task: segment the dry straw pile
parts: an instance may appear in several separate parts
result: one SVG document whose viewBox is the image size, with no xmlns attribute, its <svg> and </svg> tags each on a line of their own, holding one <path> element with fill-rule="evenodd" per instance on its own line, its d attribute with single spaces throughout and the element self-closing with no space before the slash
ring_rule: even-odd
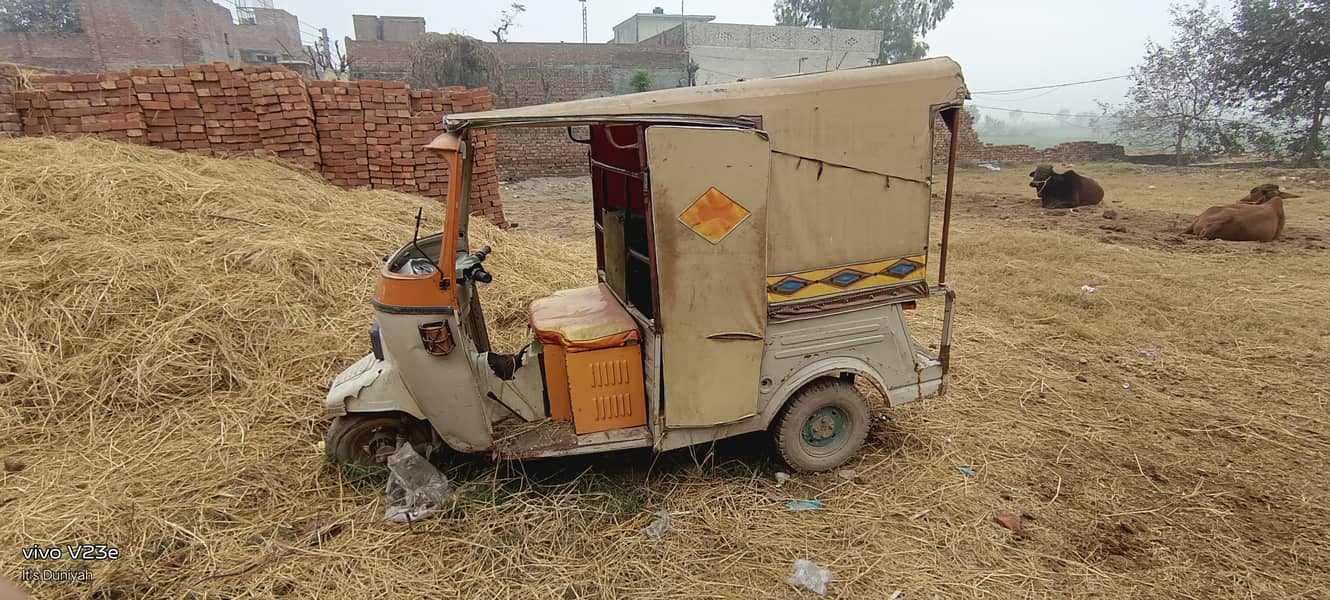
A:
<svg viewBox="0 0 1330 600">
<path fill-rule="evenodd" d="M 1114 243 L 1059 230 L 1057 224 L 1093 214 L 1019 223 L 966 215 L 957 221 L 951 273 L 961 292 L 956 378 L 950 396 L 895 411 L 896 422 L 876 425 L 852 476 L 799 476 L 776 489 L 768 448 L 752 439 L 655 458 L 642 454 L 493 466 L 482 460 L 456 460 L 448 473 L 464 490 L 455 508 L 442 518 L 408 527 L 383 525 L 380 480 L 358 480 L 324 463 L 317 446 L 326 425 L 319 402 L 331 376 L 367 351 L 368 297 L 379 258 L 408 238 L 419 199 L 390 192 L 347 192 L 279 162 L 251 158 L 218 160 L 98 141 L 0 140 L 0 455 L 27 467 L 0 473 L 0 577 L 19 579 L 18 547 L 86 542 L 117 545 L 125 557 L 93 566 L 92 583 L 41 585 L 41 597 L 807 598 L 784 583 L 796 558 L 813 559 L 836 573 L 830 596 L 881 599 L 902 588 L 911 597 L 1315 597 L 1327 594 L 1330 556 L 1330 488 L 1322 474 L 1329 447 L 1330 263 L 1320 251 L 1281 245 L 1256 247 Z M 592 278 L 591 243 L 496 231 L 475 218 L 473 244 L 491 244 L 495 282 L 481 293 L 499 345 L 512 349 L 525 342 L 526 304 L 533 298 Z M 1116 207 L 1139 215 L 1154 209 L 1146 182 L 1191 207 L 1208 201 L 1190 192 L 1203 183 L 1228 196 L 1214 175 L 1170 174 L 1170 181 L 1092 170 L 1110 190 L 1137 184 L 1143 196 Z M 1308 194 L 1293 225 L 1300 236 L 1323 235 L 1324 195 Z M 660 510 L 672 511 L 674 531 L 656 541 L 638 531 Z M 1005 172 L 963 177 L 1023 193 L 1024 180 Z M 1026 514 L 1019 536 L 991 522 L 997 509 Z M 786 501 L 821 499 L 829 509 L 789 514 Z M 522 229 L 533 228 L 540 210 L 527 210 Z"/>
</svg>

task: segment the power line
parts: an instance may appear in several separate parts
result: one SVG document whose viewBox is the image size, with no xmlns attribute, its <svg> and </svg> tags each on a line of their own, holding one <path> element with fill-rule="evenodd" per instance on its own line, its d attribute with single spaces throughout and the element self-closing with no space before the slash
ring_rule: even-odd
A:
<svg viewBox="0 0 1330 600">
<path fill-rule="evenodd" d="M 988 106 L 973 104 L 968 104 L 967 106 L 989 110 L 994 110 L 1017 113 L 1051 116 L 1066 119 L 1115 119 L 1114 115 L 1096 115 L 1056 113 Z M 1258 121 L 1222 117 L 1200 118 L 1192 116 L 1186 118 L 1196 122 L 1204 122 L 1225 123 L 1251 126 L 1258 125 Z M 1176 117 L 1185 118 L 1180 116 Z"/>
<path fill-rule="evenodd" d="M 1101 115 L 1084 115 L 1061 113 L 1063 114 L 1019 109 L 1015 109 L 987 106 L 975 104 L 968 104 L 968 106 L 990 110 L 996 110 L 1010 112 L 1017 112 L 1027 114 L 1043 115 L 1066 118 L 1073 118 L 1096 119 L 1101 118 Z"/>
<path fill-rule="evenodd" d="M 1127 78 L 1132 75 L 1121 75 L 1082 81 L 1057 84 L 1000 90 L 980 91 L 971 92 L 971 94 L 987 94 L 991 95 L 998 94 L 1005 94 L 1048 89 L 1067 87 L 1107 81 Z"/>
</svg>

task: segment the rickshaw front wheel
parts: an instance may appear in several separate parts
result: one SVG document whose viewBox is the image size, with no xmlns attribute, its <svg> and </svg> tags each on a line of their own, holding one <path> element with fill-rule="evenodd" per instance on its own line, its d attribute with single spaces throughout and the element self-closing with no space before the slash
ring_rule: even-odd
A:
<svg viewBox="0 0 1330 600">
<path fill-rule="evenodd" d="M 867 436 L 871 417 L 868 405 L 861 393 L 851 383 L 837 379 L 826 378 L 814 381 L 798 391 L 783 409 L 773 429 L 776 447 L 787 464 L 800 472 L 818 472 L 833 469 L 844 464 L 860 450 Z"/>
<path fill-rule="evenodd" d="M 428 423 L 400 413 L 353 413 L 334 418 L 325 435 L 325 448 L 329 459 L 338 464 L 366 467 L 386 467 L 386 460 L 397 448 L 399 441 L 408 441 L 418 453 L 428 457 L 433 436 Z"/>
</svg>

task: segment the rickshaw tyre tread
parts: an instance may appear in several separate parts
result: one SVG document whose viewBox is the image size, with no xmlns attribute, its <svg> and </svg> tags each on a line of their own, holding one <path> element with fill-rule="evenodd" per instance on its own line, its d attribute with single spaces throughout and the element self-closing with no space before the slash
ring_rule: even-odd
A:
<svg viewBox="0 0 1330 600">
<path fill-rule="evenodd" d="M 845 464 L 862 449 L 870 428 L 871 414 L 867 401 L 854 385 L 833 377 L 823 377 L 810 382 L 793 394 L 782 409 L 772 430 L 775 445 L 785 463 L 797 471 L 809 473 L 827 471 Z M 846 409 L 851 422 L 851 438 L 843 451 L 827 458 L 821 458 L 798 454 L 802 424 L 786 421 L 793 415 L 806 412 L 810 414 L 817 409 L 830 404 L 837 404 Z M 814 408 L 806 409 L 810 404 Z"/>
</svg>

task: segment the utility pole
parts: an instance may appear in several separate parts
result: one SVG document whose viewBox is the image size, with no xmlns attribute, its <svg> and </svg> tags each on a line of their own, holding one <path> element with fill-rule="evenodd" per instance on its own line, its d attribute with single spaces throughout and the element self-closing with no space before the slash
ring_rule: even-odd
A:
<svg viewBox="0 0 1330 600">
<path fill-rule="evenodd" d="M 693 74 L 690 70 L 690 63 L 689 50 L 687 42 L 687 34 L 686 15 L 684 7 L 684 0 L 680 0 L 680 14 L 681 44 L 683 51 L 683 61 L 684 79 L 687 86 L 694 86 Z"/>
<path fill-rule="evenodd" d="M 587 0 L 580 0 L 581 4 L 582 22 L 582 43 L 584 44 L 588 43 L 588 33 Z"/>
<path fill-rule="evenodd" d="M 335 67 L 332 59 L 329 35 L 327 28 L 320 28 L 319 30 L 320 34 L 321 52 L 324 58 L 326 69 L 334 69 Z"/>
</svg>

